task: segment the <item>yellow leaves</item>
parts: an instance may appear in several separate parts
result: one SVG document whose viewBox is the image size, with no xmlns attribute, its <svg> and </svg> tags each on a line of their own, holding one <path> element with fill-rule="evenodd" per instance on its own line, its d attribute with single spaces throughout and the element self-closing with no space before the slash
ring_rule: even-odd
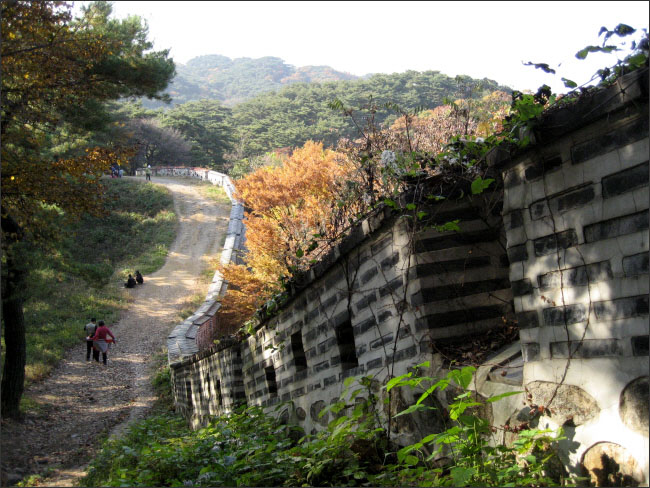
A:
<svg viewBox="0 0 650 488">
<path fill-rule="evenodd" d="M 231 325 L 245 321 L 274 293 L 281 291 L 280 277 L 290 275 L 289 268 L 307 268 L 312 255 L 314 234 L 322 234 L 332 227 L 330 209 L 335 205 L 337 184 L 350 170 L 350 166 L 342 154 L 324 149 L 322 144 L 309 141 L 295 151 L 282 165 L 274 167 L 264 167 L 235 182 L 238 197 L 242 199 L 250 210 L 246 215 L 248 253 L 246 266 L 228 266 L 222 270 L 225 279 L 235 286 L 229 287 L 220 314 L 225 322 Z"/>
</svg>

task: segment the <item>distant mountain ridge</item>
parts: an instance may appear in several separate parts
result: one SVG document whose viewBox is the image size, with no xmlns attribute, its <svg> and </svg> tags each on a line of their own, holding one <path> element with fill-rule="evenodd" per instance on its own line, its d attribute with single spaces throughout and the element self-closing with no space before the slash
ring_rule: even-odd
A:
<svg viewBox="0 0 650 488">
<path fill-rule="evenodd" d="M 195 57 L 185 64 L 176 63 L 177 74 L 166 91 L 172 98 L 172 105 L 181 104 L 192 100 L 217 99 L 228 107 L 250 99 L 261 93 L 280 89 L 293 83 L 328 82 L 361 79 L 357 76 L 338 71 L 328 66 L 311 66 L 295 67 L 284 62 L 281 58 L 269 56 L 255 59 L 246 57 L 233 59 L 216 54 Z M 150 108 L 163 106 L 156 101 L 148 101 L 143 104 Z"/>
</svg>

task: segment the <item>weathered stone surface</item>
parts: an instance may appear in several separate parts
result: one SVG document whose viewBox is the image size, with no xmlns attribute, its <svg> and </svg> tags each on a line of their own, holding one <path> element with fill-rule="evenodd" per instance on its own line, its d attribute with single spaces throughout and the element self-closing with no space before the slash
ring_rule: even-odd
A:
<svg viewBox="0 0 650 488">
<path fill-rule="evenodd" d="M 324 427 L 328 425 L 329 417 L 329 412 L 325 412 L 322 417 L 318 417 L 320 413 L 326 405 L 324 401 L 319 400 L 311 404 L 310 411 L 310 416 L 313 421 L 318 423 Z"/>
<path fill-rule="evenodd" d="M 585 242 L 590 243 L 604 239 L 616 237 L 648 229 L 648 210 L 632 214 L 615 218 L 589 225 L 584 228 L 584 234 Z"/>
<path fill-rule="evenodd" d="M 633 356 L 649 356 L 649 337 L 646 335 L 642 336 L 636 336 L 631 339 L 632 343 Z"/>
<path fill-rule="evenodd" d="M 524 173 L 526 181 L 531 181 L 536 179 L 542 176 L 546 172 L 561 166 L 563 161 L 560 155 L 548 158 L 545 158 L 526 168 Z"/>
<path fill-rule="evenodd" d="M 548 407 L 552 411 L 551 418 L 562 426 L 567 420 L 571 419 L 576 427 L 596 417 L 599 413 L 600 409 L 594 398 L 582 389 L 576 386 L 540 381 L 534 381 L 526 384 L 527 390 L 532 394 L 532 402 L 537 405 L 542 405 Z"/>
<path fill-rule="evenodd" d="M 507 255 L 510 263 L 525 261 L 528 259 L 528 254 L 526 244 L 522 244 L 520 245 L 512 246 L 507 249 Z"/>
<path fill-rule="evenodd" d="M 627 169 L 606 177 L 602 179 L 602 193 L 604 199 L 609 198 L 643 186 L 647 186 L 649 178 L 649 163 L 646 162 L 637 166 Z"/>
<path fill-rule="evenodd" d="M 536 256 L 542 256 L 554 253 L 559 249 L 566 249 L 578 244 L 578 240 L 576 232 L 573 228 L 568 230 L 535 239 L 533 243 Z"/>
<path fill-rule="evenodd" d="M 297 418 L 301 421 L 304 421 L 306 417 L 306 413 L 304 409 L 301 407 L 297 407 L 296 410 L 296 414 Z"/>
<path fill-rule="evenodd" d="M 607 280 L 613 278 L 613 273 L 609 261 L 601 261 L 603 262 L 593 263 L 586 266 L 581 266 L 564 270 L 560 273 L 559 271 L 554 271 L 538 276 L 538 282 L 541 290 L 553 288 L 579 286 L 584 286 L 590 283 L 594 283 Z"/>
<path fill-rule="evenodd" d="M 522 296 L 531 293 L 533 289 L 530 279 L 525 279 L 511 282 L 511 286 L 513 294 L 513 296 Z"/>
<path fill-rule="evenodd" d="M 621 394 L 619 404 L 619 413 L 623 422 L 627 427 L 636 432 L 648 437 L 650 412 L 649 407 L 649 376 L 643 376 L 632 381 L 627 385 Z"/>
<path fill-rule="evenodd" d="M 576 359 L 587 358 L 613 356 L 618 356 L 622 355 L 624 351 L 619 340 L 615 339 L 588 339 L 590 340 L 575 341 L 570 344 L 571 353 L 571 357 Z M 569 358 L 569 343 L 565 341 L 559 341 L 550 343 L 551 356 L 554 358 Z"/>
<path fill-rule="evenodd" d="M 539 327 L 539 323 L 538 314 L 536 310 L 531 311 L 521 312 L 516 314 L 517 323 L 520 329 Z"/>
<path fill-rule="evenodd" d="M 643 252 L 635 255 L 627 256 L 623 258 L 623 268 L 626 276 L 635 276 L 641 274 L 648 274 L 649 268 L 649 252 Z"/>
<path fill-rule="evenodd" d="M 442 414 L 443 410 L 442 405 L 433 395 L 429 395 L 422 403 L 428 407 L 432 407 L 432 410 L 421 410 L 408 415 L 404 415 L 394 418 L 391 423 L 391 433 L 412 436 L 414 442 L 418 441 L 427 435 L 445 430 L 445 421 Z M 390 402 L 388 402 L 388 393 L 383 388 L 378 392 L 379 400 L 378 404 L 383 405 L 384 415 L 393 417 L 413 404 L 425 390 L 416 389 L 411 393 L 408 389 L 400 388 L 391 389 Z"/>
<path fill-rule="evenodd" d="M 545 308 L 543 311 L 543 318 L 545 326 L 559 326 L 568 325 L 581 322 L 586 320 L 585 307 L 581 304 L 576 304 L 572 305 L 568 305 L 564 307 L 557 307 Z"/>
<path fill-rule="evenodd" d="M 530 362 L 539 360 L 540 347 L 538 343 L 522 343 L 521 348 L 522 346 L 522 355 L 525 362 Z"/>
<path fill-rule="evenodd" d="M 648 295 L 641 295 L 639 296 L 627 297 L 609 301 L 594 302 L 594 312 L 599 320 L 612 320 L 637 316 L 642 315 L 647 315 L 649 311 L 649 304 Z"/>
<path fill-rule="evenodd" d="M 606 134 L 602 134 L 595 138 L 585 142 L 576 145 L 572 148 L 571 155 L 573 164 L 581 163 L 598 155 L 603 154 L 640 139 L 648 134 L 648 122 L 647 117 L 643 117 L 621 127 L 616 130 Z"/>
<path fill-rule="evenodd" d="M 628 486 L 638 486 L 643 483 L 645 477 L 643 471 L 630 452 L 623 447 L 617 444 L 608 442 L 602 442 L 594 445 L 585 452 L 582 462 L 584 473 L 591 478 L 591 484 L 595 486 L 605 486 L 609 487 Z"/>
</svg>

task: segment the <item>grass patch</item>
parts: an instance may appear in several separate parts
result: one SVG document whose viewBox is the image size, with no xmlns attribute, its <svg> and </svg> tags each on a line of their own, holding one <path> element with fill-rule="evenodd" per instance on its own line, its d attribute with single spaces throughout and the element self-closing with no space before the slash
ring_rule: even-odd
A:
<svg viewBox="0 0 650 488">
<path fill-rule="evenodd" d="M 24 304 L 27 349 L 26 382 L 37 381 L 47 376 L 71 346 L 84 340 L 83 327 L 92 316 L 109 324 L 118 320 L 120 312 L 128 306 L 128 296 L 123 287 L 126 276 L 138 268 L 145 276 L 161 268 L 176 234 L 178 219 L 173 210 L 173 198 L 168 189 L 158 185 L 146 185 L 123 179 L 108 179 L 104 181 L 107 195 L 105 206 L 106 214 L 100 217 L 85 215 L 77 222 L 71 223 L 62 218 L 56 224 L 59 230 L 58 239 L 45 250 L 33 250 L 30 255 L 31 267 L 28 279 L 27 299 Z M 31 408 L 28 402 L 24 408 Z"/>
<path fill-rule="evenodd" d="M 202 305 L 205 300 L 208 285 L 211 283 L 214 275 L 217 261 L 213 259 L 207 265 L 200 273 L 197 282 L 197 288 L 199 291 L 188 298 L 185 301 L 182 305 L 178 317 L 179 321 L 183 321 L 190 316 Z"/>
<path fill-rule="evenodd" d="M 209 182 L 201 181 L 198 186 L 200 191 L 205 197 L 215 201 L 221 204 L 230 205 L 231 201 L 224 189 L 220 185 L 215 185 Z"/>
</svg>

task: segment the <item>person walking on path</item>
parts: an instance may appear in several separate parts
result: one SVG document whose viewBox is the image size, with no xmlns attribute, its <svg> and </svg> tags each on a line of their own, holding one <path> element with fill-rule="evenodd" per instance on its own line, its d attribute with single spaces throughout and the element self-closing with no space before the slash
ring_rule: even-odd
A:
<svg viewBox="0 0 650 488">
<path fill-rule="evenodd" d="M 152 170 L 151 172 L 151 167 L 152 166 L 148 165 L 147 166 L 145 169 L 146 181 L 151 181 L 151 176 Z"/>
<path fill-rule="evenodd" d="M 95 357 L 98 362 L 99 355 L 99 351 L 93 348 L 93 341 L 92 339 L 98 327 L 95 318 L 91 318 L 90 322 L 84 326 L 84 330 L 86 335 L 86 342 L 87 348 L 86 357 L 86 361 L 90 361 L 91 351 L 92 351 L 94 359 Z"/>
<path fill-rule="evenodd" d="M 107 365 L 107 352 L 109 348 L 109 341 L 108 336 L 110 336 L 112 340 L 111 342 L 116 343 L 115 337 L 108 327 L 105 325 L 104 321 L 100 320 L 98 324 L 98 327 L 93 337 L 94 345 L 98 350 L 102 352 L 103 365 Z M 99 354 L 97 354 L 97 363 Z"/>
</svg>

